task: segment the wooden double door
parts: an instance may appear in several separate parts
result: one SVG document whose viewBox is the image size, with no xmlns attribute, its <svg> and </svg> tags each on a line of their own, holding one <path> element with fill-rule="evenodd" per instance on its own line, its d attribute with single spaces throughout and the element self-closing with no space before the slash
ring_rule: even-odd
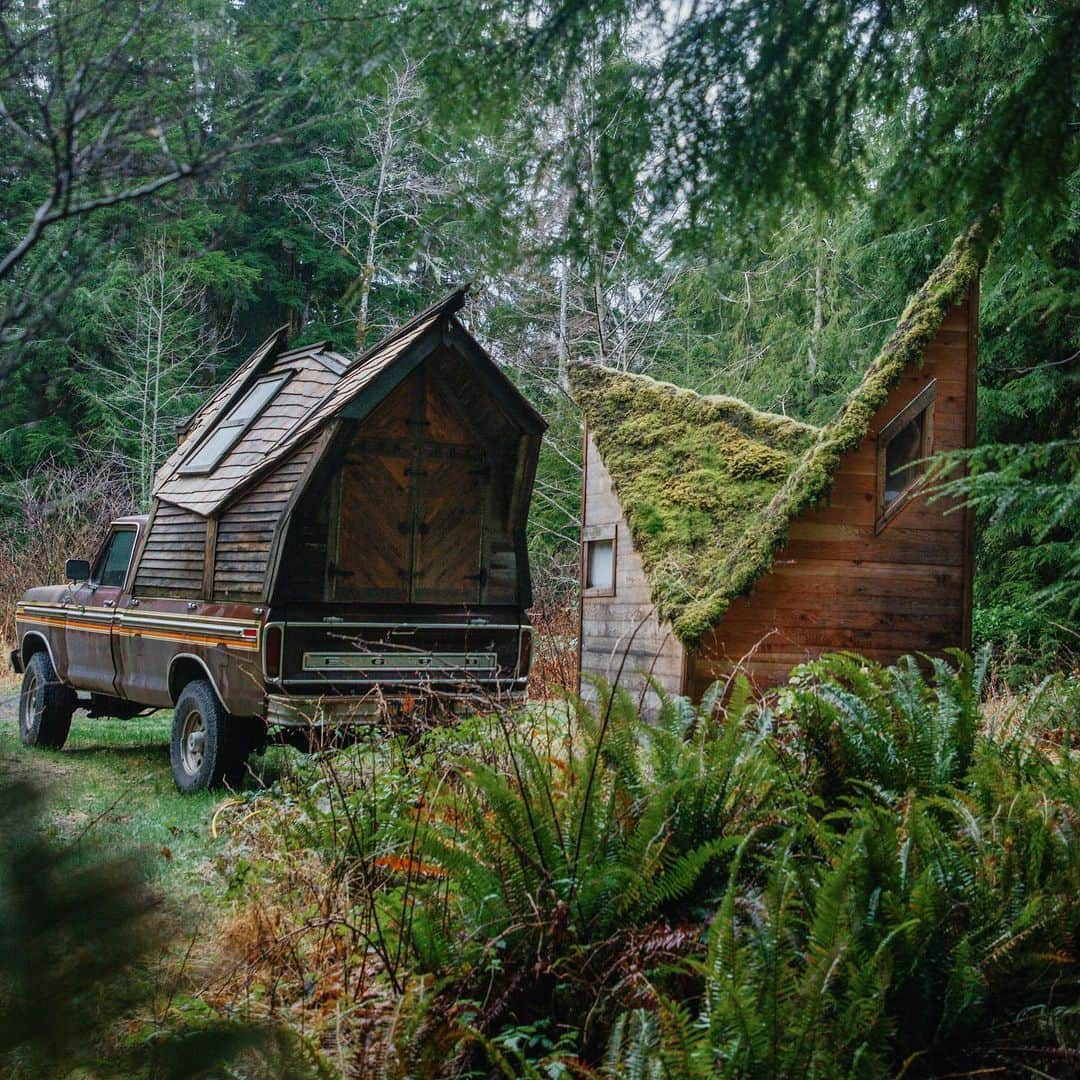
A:
<svg viewBox="0 0 1080 1080">
<path fill-rule="evenodd" d="M 330 565 L 329 594 L 336 600 L 450 604 L 479 602 L 482 592 L 484 519 L 490 471 L 485 452 L 453 398 L 431 373 L 422 368 L 402 383 L 361 425 L 339 472 L 336 523 L 336 549 Z"/>
</svg>

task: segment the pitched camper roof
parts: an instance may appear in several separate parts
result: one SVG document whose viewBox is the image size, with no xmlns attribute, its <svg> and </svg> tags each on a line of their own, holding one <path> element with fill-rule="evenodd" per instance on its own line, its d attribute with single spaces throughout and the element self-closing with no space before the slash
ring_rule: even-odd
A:
<svg viewBox="0 0 1080 1080">
<path fill-rule="evenodd" d="M 464 287 L 404 323 L 353 362 L 333 351 L 327 341 L 285 350 L 285 327 L 275 331 L 188 421 L 186 437 L 157 473 L 154 492 L 156 499 L 211 517 L 252 485 L 322 433 L 331 422 L 345 415 L 356 420 L 366 415 L 439 344 L 448 341 L 467 354 L 472 363 L 471 372 L 498 395 L 504 408 L 528 431 L 542 432 L 546 425 L 453 314 L 464 305 Z M 212 467 L 196 471 L 191 467 L 200 453 L 225 427 L 241 432 Z M 246 424 L 237 419 L 260 381 L 274 384 L 274 393 Z"/>
<path fill-rule="evenodd" d="M 701 395 L 674 385 L 588 363 L 571 364 L 570 381 L 596 447 L 612 479 L 636 549 L 640 552 L 658 614 L 684 643 L 694 646 L 721 618 L 733 599 L 748 592 L 753 583 L 770 569 L 774 552 L 785 542 L 788 523 L 827 494 L 845 453 L 857 447 L 869 430 L 872 419 L 909 365 L 918 364 L 952 305 L 960 301 L 985 260 L 994 227 L 988 221 L 959 236 L 946 256 L 908 303 L 894 331 L 834 420 L 820 428 L 757 410 L 733 398 Z"/>
</svg>

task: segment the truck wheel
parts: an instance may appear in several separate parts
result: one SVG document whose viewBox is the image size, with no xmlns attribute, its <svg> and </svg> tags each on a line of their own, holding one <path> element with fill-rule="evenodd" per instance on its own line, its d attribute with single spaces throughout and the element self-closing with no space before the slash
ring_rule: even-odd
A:
<svg viewBox="0 0 1080 1080">
<path fill-rule="evenodd" d="M 19 702 L 19 727 L 21 741 L 25 746 L 61 749 L 69 734 L 72 716 L 77 704 L 77 695 L 72 689 L 59 681 L 48 654 L 42 651 L 33 655 L 24 673 Z"/>
<path fill-rule="evenodd" d="M 237 772 L 231 727 L 233 721 L 222 705 L 209 682 L 195 679 L 184 687 L 175 706 L 170 750 L 171 766 L 176 785 L 183 794 L 219 787 L 226 780 L 236 782 Z"/>
</svg>

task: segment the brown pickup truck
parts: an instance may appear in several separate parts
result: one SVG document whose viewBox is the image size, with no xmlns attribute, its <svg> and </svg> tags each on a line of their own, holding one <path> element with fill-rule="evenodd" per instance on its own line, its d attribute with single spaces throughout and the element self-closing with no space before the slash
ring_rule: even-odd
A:
<svg viewBox="0 0 1080 1080">
<path fill-rule="evenodd" d="M 322 343 L 286 351 L 282 332 L 273 336 L 189 421 L 180 444 L 158 474 L 151 514 L 116 520 L 93 560 L 69 560 L 67 585 L 33 588 L 17 604 L 14 668 L 24 674 L 19 713 L 21 738 L 29 746 L 61 747 L 78 706 L 95 716 L 128 717 L 165 706 L 174 708 L 171 767 L 182 792 L 241 782 L 247 757 L 272 735 L 307 744 L 330 726 L 476 708 L 524 695 L 531 658 L 530 586 L 524 527 L 544 423 L 455 318 L 461 292 L 422 313 L 351 364 Z"/>
</svg>

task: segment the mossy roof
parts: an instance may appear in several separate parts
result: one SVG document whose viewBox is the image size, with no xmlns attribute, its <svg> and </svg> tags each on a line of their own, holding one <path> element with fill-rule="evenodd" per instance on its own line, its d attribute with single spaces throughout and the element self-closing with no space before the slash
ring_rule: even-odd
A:
<svg viewBox="0 0 1080 1080">
<path fill-rule="evenodd" d="M 783 416 L 761 412 L 732 397 L 706 396 L 667 383 L 589 363 L 571 364 L 570 385 L 613 484 L 651 584 L 652 599 L 662 620 L 670 623 L 679 640 L 693 647 L 721 618 L 734 598 L 747 593 L 755 581 L 771 568 L 774 553 L 784 543 L 791 520 L 827 496 L 844 454 L 858 446 L 890 392 L 907 368 L 918 365 L 951 306 L 960 301 L 982 267 L 997 224 L 989 217 L 957 238 L 947 255 L 910 300 L 895 329 L 833 421 L 819 428 Z"/>
</svg>

